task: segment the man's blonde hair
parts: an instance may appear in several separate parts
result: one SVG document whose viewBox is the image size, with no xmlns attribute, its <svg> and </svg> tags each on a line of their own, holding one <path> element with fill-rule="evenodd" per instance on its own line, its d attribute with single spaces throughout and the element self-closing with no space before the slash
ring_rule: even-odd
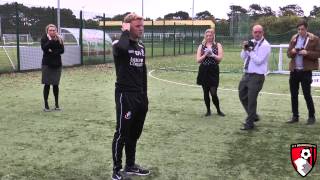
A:
<svg viewBox="0 0 320 180">
<path fill-rule="evenodd" d="M 130 13 L 124 17 L 124 22 L 126 23 L 130 23 L 135 20 L 143 20 L 143 17 L 136 14 L 137 13 L 131 12 L 133 13 Z"/>
</svg>

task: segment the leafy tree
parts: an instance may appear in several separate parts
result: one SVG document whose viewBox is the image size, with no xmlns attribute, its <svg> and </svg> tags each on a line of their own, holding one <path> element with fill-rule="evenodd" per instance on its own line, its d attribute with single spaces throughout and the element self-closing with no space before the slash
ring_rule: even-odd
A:
<svg viewBox="0 0 320 180">
<path fill-rule="evenodd" d="M 125 12 L 127 13 L 115 15 L 112 19 L 112 20 L 117 21 L 123 21 L 124 17 L 129 14 L 131 13 L 129 12 Z"/>
<path fill-rule="evenodd" d="M 205 11 L 201 11 L 203 12 L 196 13 L 196 15 L 195 19 L 202 20 L 214 20 L 214 16 L 208 11 L 207 10 Z"/>
<path fill-rule="evenodd" d="M 320 17 L 320 7 L 314 6 L 313 5 L 313 10 L 310 11 L 310 16 L 315 17 Z"/>
<path fill-rule="evenodd" d="M 279 7 L 280 11 L 279 12 L 280 16 L 300 16 L 300 17 L 304 16 L 304 12 L 300 6 L 295 4 L 291 4 L 283 7 Z"/>
<path fill-rule="evenodd" d="M 179 11 L 175 13 L 170 13 L 165 15 L 164 18 L 164 19 L 169 20 L 177 19 L 181 20 L 185 20 L 190 19 L 190 17 L 188 13 L 183 11 Z"/>
<path fill-rule="evenodd" d="M 231 11 L 229 11 L 231 12 L 226 14 L 230 17 L 231 17 L 235 14 L 246 14 L 248 11 L 242 7 L 238 5 L 231 5 L 230 8 Z"/>
</svg>

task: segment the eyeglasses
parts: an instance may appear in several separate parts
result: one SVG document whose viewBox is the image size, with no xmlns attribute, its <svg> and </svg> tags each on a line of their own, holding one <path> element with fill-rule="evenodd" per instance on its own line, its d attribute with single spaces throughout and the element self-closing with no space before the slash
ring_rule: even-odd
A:
<svg viewBox="0 0 320 180">
<path fill-rule="evenodd" d="M 258 33 L 262 33 L 262 31 L 255 31 L 252 33 L 257 34 Z"/>
<path fill-rule="evenodd" d="M 305 31 L 307 29 L 303 28 L 298 28 L 298 31 Z"/>
</svg>

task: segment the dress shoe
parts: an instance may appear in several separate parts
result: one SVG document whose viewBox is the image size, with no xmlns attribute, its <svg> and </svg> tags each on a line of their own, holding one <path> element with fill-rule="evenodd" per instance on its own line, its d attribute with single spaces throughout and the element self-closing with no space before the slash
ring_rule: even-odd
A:
<svg viewBox="0 0 320 180">
<path fill-rule="evenodd" d="M 218 114 L 218 115 L 222 117 L 224 117 L 226 115 L 222 112 L 220 111 L 216 113 Z"/>
<path fill-rule="evenodd" d="M 254 125 L 250 125 L 244 124 L 245 125 L 241 128 L 239 129 L 241 130 L 245 130 L 243 131 L 249 130 L 253 130 L 254 129 Z"/>
<path fill-rule="evenodd" d="M 294 116 L 289 120 L 288 119 L 287 123 L 292 124 L 293 123 L 297 123 L 299 120 L 299 118 L 295 116 Z"/>
<path fill-rule="evenodd" d="M 260 121 L 260 117 L 257 115 L 254 120 L 256 122 Z"/>
<path fill-rule="evenodd" d="M 314 124 L 316 120 L 315 117 L 309 117 L 307 121 L 306 125 L 310 125 Z"/>
</svg>

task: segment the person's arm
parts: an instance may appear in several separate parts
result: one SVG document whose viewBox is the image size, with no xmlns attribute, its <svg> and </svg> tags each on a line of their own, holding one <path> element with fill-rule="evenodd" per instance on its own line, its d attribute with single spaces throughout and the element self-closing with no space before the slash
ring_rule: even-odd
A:
<svg viewBox="0 0 320 180">
<path fill-rule="evenodd" d="M 208 52 L 206 52 L 202 55 L 201 56 L 202 52 L 202 45 L 199 45 L 196 56 L 196 60 L 199 64 L 200 63 L 205 59 L 208 54 Z"/>
<path fill-rule="evenodd" d="M 122 33 L 119 40 L 117 44 L 117 47 L 122 50 L 127 50 L 129 47 L 130 30 L 130 23 L 123 23 L 122 26 Z"/>
<path fill-rule="evenodd" d="M 255 64 L 259 65 L 263 63 L 268 59 L 266 58 L 270 55 L 271 51 L 271 48 L 269 44 L 262 44 L 258 51 L 250 51 L 249 56 L 250 54 L 250 60 L 252 60 Z"/>
<path fill-rule="evenodd" d="M 52 54 L 55 55 L 63 54 L 64 52 L 64 46 L 62 41 L 61 40 L 62 44 L 61 45 L 59 39 L 57 42 L 59 43 L 58 48 L 53 49 Z"/>
<path fill-rule="evenodd" d="M 213 56 L 218 63 L 220 63 L 223 58 L 224 54 L 223 48 L 221 44 L 219 43 L 217 43 L 218 51 L 218 55 L 214 55 L 213 53 Z"/>
<path fill-rule="evenodd" d="M 52 40 L 49 40 L 47 36 L 43 36 L 41 39 L 41 48 L 45 53 L 49 53 L 49 50 L 51 46 Z"/>
<path fill-rule="evenodd" d="M 147 68 L 145 63 L 144 62 L 143 69 L 143 91 L 147 96 Z"/>
<path fill-rule="evenodd" d="M 297 36 L 298 35 L 294 35 L 291 39 L 289 43 L 289 46 L 287 50 L 287 56 L 290 58 L 295 58 L 295 57 L 297 53 L 296 49 L 295 48 L 295 43 Z"/>
<path fill-rule="evenodd" d="M 303 51 L 299 52 L 307 58 L 312 59 L 316 59 L 320 58 L 320 38 L 315 38 L 316 44 L 314 49 L 310 50 L 301 50 Z"/>
<path fill-rule="evenodd" d="M 248 58 L 249 54 L 249 51 L 243 49 L 245 49 L 244 46 L 249 43 L 246 41 L 244 41 L 242 45 L 242 50 L 240 54 L 241 59 L 244 61 Z"/>
</svg>

